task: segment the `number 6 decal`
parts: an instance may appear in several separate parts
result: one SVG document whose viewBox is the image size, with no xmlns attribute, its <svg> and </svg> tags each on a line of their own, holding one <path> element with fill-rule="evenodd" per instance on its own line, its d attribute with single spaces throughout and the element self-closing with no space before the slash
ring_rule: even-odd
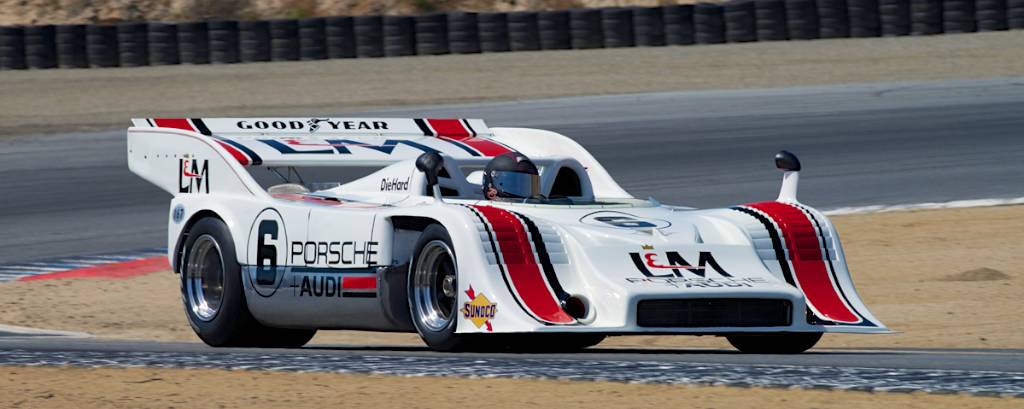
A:
<svg viewBox="0 0 1024 409">
<path fill-rule="evenodd" d="M 282 217 L 279 212 L 271 208 L 263 210 L 255 219 L 251 228 L 247 248 L 247 257 L 243 269 L 256 293 L 264 297 L 269 297 L 273 295 L 283 280 L 286 263 L 287 234 Z"/>
<path fill-rule="evenodd" d="M 587 215 L 581 218 L 580 222 L 584 224 L 608 228 L 633 229 L 644 229 L 655 228 L 660 229 L 670 227 L 671 223 L 666 220 L 647 218 L 623 212 L 613 211 L 599 211 Z"/>
<path fill-rule="evenodd" d="M 276 221 L 272 220 L 263 220 L 259 222 L 258 235 L 258 243 L 256 253 L 257 260 L 256 281 L 259 285 L 273 285 L 276 279 L 277 255 L 278 253 L 277 248 L 272 242 L 268 244 L 266 239 L 276 241 L 278 237 L 278 225 Z"/>
</svg>

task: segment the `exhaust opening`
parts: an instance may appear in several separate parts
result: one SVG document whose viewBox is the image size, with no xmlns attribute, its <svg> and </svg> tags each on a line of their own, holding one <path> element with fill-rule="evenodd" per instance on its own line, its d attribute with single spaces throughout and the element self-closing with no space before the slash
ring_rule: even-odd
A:
<svg viewBox="0 0 1024 409">
<path fill-rule="evenodd" d="M 580 320 L 586 318 L 589 312 L 589 304 L 583 297 L 572 295 L 561 302 L 562 309 L 569 315 L 575 319 Z"/>
</svg>

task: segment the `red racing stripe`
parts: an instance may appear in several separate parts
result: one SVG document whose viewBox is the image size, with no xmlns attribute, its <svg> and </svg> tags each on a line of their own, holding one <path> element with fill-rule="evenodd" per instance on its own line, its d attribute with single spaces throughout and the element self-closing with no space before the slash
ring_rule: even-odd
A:
<svg viewBox="0 0 1024 409">
<path fill-rule="evenodd" d="M 511 212 L 495 207 L 474 205 L 473 207 L 483 215 L 492 227 L 506 271 L 513 288 L 527 309 L 535 316 L 544 321 L 559 324 L 574 323 L 574 319 L 562 310 L 559 302 L 549 288 L 543 271 L 537 263 L 525 227 Z"/>
<path fill-rule="evenodd" d="M 248 166 L 250 162 L 249 157 L 236 148 L 225 142 L 218 140 L 217 142 L 230 154 L 243 166 Z"/>
<path fill-rule="evenodd" d="M 838 322 L 849 323 L 857 323 L 862 320 L 841 297 L 831 279 L 828 267 L 822 253 L 817 231 L 807 215 L 794 206 L 779 202 L 761 202 L 744 206 L 759 210 L 769 216 L 779 226 L 788 251 L 799 288 L 803 291 L 809 304 L 827 319 Z"/>
<path fill-rule="evenodd" d="M 377 288 L 377 278 L 372 276 L 370 277 L 342 277 L 342 288 L 347 290 L 351 289 L 358 290 L 373 290 Z"/>
<path fill-rule="evenodd" d="M 491 157 L 503 154 L 511 151 L 511 149 L 489 139 L 478 137 L 472 132 L 458 119 L 426 119 L 430 126 L 435 132 L 437 137 L 454 140 L 469 146 L 478 151 L 484 156 Z"/>
<path fill-rule="evenodd" d="M 196 130 L 189 121 L 185 118 L 155 118 L 154 121 L 157 127 L 172 128 L 195 132 Z"/>
</svg>

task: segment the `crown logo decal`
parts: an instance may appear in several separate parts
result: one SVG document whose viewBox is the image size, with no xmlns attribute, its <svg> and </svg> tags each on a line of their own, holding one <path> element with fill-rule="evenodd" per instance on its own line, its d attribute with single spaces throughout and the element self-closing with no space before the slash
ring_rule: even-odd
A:
<svg viewBox="0 0 1024 409">
<path fill-rule="evenodd" d="M 642 249 L 645 250 L 654 250 L 654 246 L 653 245 L 645 244 L 643 246 L 642 244 Z"/>
</svg>

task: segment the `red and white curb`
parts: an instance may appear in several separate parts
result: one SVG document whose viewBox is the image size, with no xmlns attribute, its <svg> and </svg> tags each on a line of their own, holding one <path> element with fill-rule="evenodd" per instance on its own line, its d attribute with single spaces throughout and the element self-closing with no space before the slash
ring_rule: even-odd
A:
<svg viewBox="0 0 1024 409">
<path fill-rule="evenodd" d="M 68 278 L 127 278 L 158 271 L 170 269 L 166 256 L 166 250 L 161 248 L 148 248 L 133 251 L 95 255 L 67 257 L 56 259 L 0 265 L 0 282 L 17 281 L 29 281 Z"/>
</svg>

